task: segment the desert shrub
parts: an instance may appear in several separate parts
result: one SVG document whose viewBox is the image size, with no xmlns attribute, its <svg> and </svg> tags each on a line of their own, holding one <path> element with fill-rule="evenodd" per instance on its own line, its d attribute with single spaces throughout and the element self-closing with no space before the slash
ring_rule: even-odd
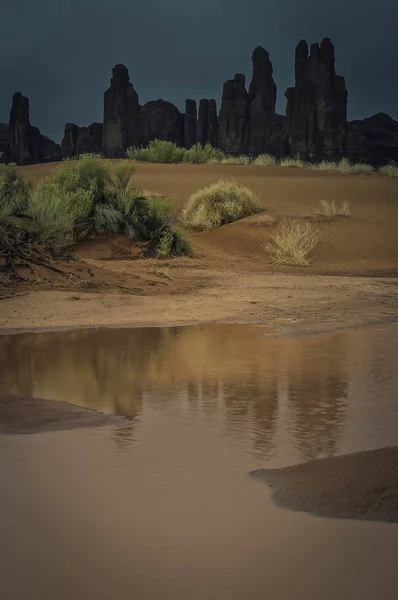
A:
<svg viewBox="0 0 398 600">
<path fill-rule="evenodd" d="M 112 164 L 96 155 L 85 155 L 80 158 L 65 162 L 46 180 L 38 184 L 30 196 L 26 211 L 32 225 L 31 229 L 41 243 L 59 248 L 67 246 L 75 239 L 85 239 L 101 233 L 123 234 L 136 241 L 149 241 L 150 252 L 154 255 L 175 256 L 188 251 L 188 244 L 181 233 L 177 233 L 173 227 L 174 217 L 171 204 L 164 198 L 137 188 L 129 187 L 130 178 L 136 168 L 130 161 L 120 161 L 112 175 Z"/>
<path fill-rule="evenodd" d="M 277 163 L 275 157 L 269 154 L 265 153 L 258 156 L 253 160 L 252 164 L 259 166 L 275 166 Z"/>
<path fill-rule="evenodd" d="M 221 162 L 226 158 L 224 153 L 216 148 L 215 148 L 210 144 L 206 144 L 203 146 L 199 143 L 197 143 L 187 150 L 186 149 L 184 154 L 183 161 L 187 163 L 195 163 L 197 164 L 213 162 Z"/>
<path fill-rule="evenodd" d="M 302 221 L 298 219 L 283 219 L 273 234 L 271 234 L 269 242 L 263 246 L 268 253 L 272 263 L 278 265 L 309 266 L 311 259 L 311 252 L 319 241 L 321 236 L 320 231 L 318 226 L 307 221 Z"/>
<path fill-rule="evenodd" d="M 396 164 L 390 163 L 390 164 L 380 167 L 378 171 L 383 175 L 392 176 L 398 177 L 398 165 Z"/>
<path fill-rule="evenodd" d="M 250 159 L 248 156 L 244 155 L 239 155 L 235 156 L 226 156 L 221 160 L 221 164 L 238 165 L 247 165 L 250 163 Z M 213 161 L 208 161 L 211 162 Z"/>
<path fill-rule="evenodd" d="M 132 160 L 163 163 L 179 163 L 183 161 L 186 150 L 177 146 L 176 144 L 169 141 L 155 139 L 149 143 L 147 147 L 133 148 L 129 148 L 126 153 L 128 158 Z"/>
<path fill-rule="evenodd" d="M 295 156 L 297 157 L 287 157 L 280 160 L 279 165 L 283 167 L 307 168 L 307 163 L 301 159 L 299 155 Z"/>
<path fill-rule="evenodd" d="M 230 181 L 221 180 L 198 191 L 190 196 L 181 214 L 181 220 L 183 224 L 192 229 L 202 231 L 212 229 L 237 220 L 260 211 L 262 208 L 255 193 L 248 188 L 235 182 Z"/>
<path fill-rule="evenodd" d="M 10 216 L 25 212 L 31 189 L 31 185 L 25 181 L 17 172 L 17 166 L 12 163 L 7 164 L 0 164 L 0 222 L 5 222 Z"/>
<path fill-rule="evenodd" d="M 57 184 L 60 188 L 66 192 L 71 193 L 83 190 L 92 194 L 93 202 L 103 202 L 106 197 L 112 182 L 110 162 L 104 159 L 99 154 L 84 154 L 77 158 L 67 159 L 52 172 L 49 178 L 51 182 Z"/>
<path fill-rule="evenodd" d="M 317 214 L 327 218 L 334 218 L 338 216 L 350 216 L 350 207 L 349 203 L 346 199 L 339 205 L 332 201 L 321 200 L 319 209 Z"/>
<path fill-rule="evenodd" d="M 115 185 L 117 190 L 122 192 L 126 189 L 130 181 L 132 176 L 136 170 L 135 164 L 128 160 L 119 160 L 113 173 L 115 181 Z"/>
<path fill-rule="evenodd" d="M 92 202 L 92 193 L 88 190 L 79 189 L 72 191 L 65 191 L 59 184 L 49 181 L 43 181 L 36 186 L 31 194 L 26 211 L 27 216 L 32 220 L 31 229 L 41 243 L 61 248 L 73 242 L 74 226 L 76 219 L 89 213 Z"/>
<path fill-rule="evenodd" d="M 343 158 L 339 161 L 322 161 L 316 164 L 310 165 L 310 168 L 317 170 L 344 173 L 351 174 L 370 173 L 374 171 L 374 169 L 371 165 L 363 163 L 351 163 L 347 158 Z"/>
</svg>

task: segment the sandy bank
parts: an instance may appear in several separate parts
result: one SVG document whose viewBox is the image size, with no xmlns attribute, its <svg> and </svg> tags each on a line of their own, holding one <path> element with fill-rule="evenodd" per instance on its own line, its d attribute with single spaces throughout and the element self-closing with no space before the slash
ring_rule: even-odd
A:
<svg viewBox="0 0 398 600">
<path fill-rule="evenodd" d="M 297 511 L 309 512 L 318 516 L 392 522 L 398 522 L 398 446 L 370 451 L 366 451 L 348 455 L 316 460 L 286 468 L 256 471 L 250 474 L 266 482 L 272 488 L 272 495 L 276 503 L 282 507 Z"/>
<path fill-rule="evenodd" d="M 66 430 L 77 428 L 116 425 L 126 425 L 126 418 L 113 415 L 106 415 L 99 412 L 60 401 L 4 395 L 0 395 L 0 434 L 27 434 Z"/>
</svg>

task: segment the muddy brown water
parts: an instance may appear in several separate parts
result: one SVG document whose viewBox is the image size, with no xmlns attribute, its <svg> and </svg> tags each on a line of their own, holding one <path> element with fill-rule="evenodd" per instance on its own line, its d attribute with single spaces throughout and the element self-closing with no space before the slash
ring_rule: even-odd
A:
<svg viewBox="0 0 398 600">
<path fill-rule="evenodd" d="M 267 486 L 246 476 L 253 469 L 280 467 L 319 458 L 398 444 L 398 326 L 392 325 L 300 338 L 285 338 L 259 327 L 213 325 L 173 328 L 79 330 L 0 337 L 0 392 L 59 400 L 128 417 L 123 426 L 23 435 L 0 435 L 0 496 L 1 600 L 102 600 L 132 598 L 147 600 L 221 600 L 282 599 L 329 600 L 394 598 L 398 583 L 398 525 L 322 518 L 281 509 L 273 504 Z"/>
</svg>

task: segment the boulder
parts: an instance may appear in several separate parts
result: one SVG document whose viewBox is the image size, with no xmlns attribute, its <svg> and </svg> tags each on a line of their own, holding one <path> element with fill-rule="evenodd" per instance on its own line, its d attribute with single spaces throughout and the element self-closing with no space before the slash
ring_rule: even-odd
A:
<svg viewBox="0 0 398 600">
<path fill-rule="evenodd" d="M 95 123 L 95 122 L 87 127 L 79 127 L 78 125 L 71 123 L 65 123 L 64 136 L 61 143 L 61 150 L 62 158 L 66 158 L 76 156 L 87 153 L 93 153 L 100 154 L 102 151 L 102 133 L 103 127 L 102 123 Z"/>
<path fill-rule="evenodd" d="M 248 115 L 249 97 L 245 85 L 245 76 L 242 74 L 236 74 L 232 80 L 228 80 L 224 83 L 219 118 L 219 147 L 227 153 L 234 154 L 245 152 L 247 144 L 246 138 Z"/>
<path fill-rule="evenodd" d="M 285 137 L 285 148 L 287 153 L 291 155 L 299 154 L 303 159 L 332 160 L 340 157 L 345 154 L 347 130 L 347 92 L 344 78 L 336 75 L 335 70 L 335 62 L 334 47 L 329 39 L 325 38 L 320 45 L 316 43 L 312 44 L 309 53 L 307 44 L 304 39 L 297 45 L 295 55 L 295 87 L 287 90 L 286 94 L 287 101 Z"/>
<path fill-rule="evenodd" d="M 155 139 L 173 142 L 179 146 L 184 146 L 184 117 L 175 105 L 162 99 L 147 102 L 141 109 L 142 135 L 142 141 L 144 145 Z"/>
<path fill-rule="evenodd" d="M 102 134 L 102 148 L 103 154 L 107 157 L 124 157 L 125 153 L 128 148 L 140 145 L 141 138 L 140 108 L 138 95 L 130 81 L 128 70 L 123 64 L 118 64 L 113 67 L 110 86 L 104 94 L 104 114 Z"/>
<path fill-rule="evenodd" d="M 184 147 L 188 149 L 192 147 L 196 142 L 196 135 L 197 113 L 197 108 L 196 101 L 191 99 L 187 99 L 185 103 L 184 124 Z"/>
<path fill-rule="evenodd" d="M 8 128 L 8 137 L 4 152 L 3 160 L 6 162 L 14 162 L 19 165 L 23 165 L 35 163 L 56 161 L 60 159 L 60 146 L 47 137 L 41 134 L 38 128 L 30 125 L 29 106 L 29 99 L 18 92 L 13 95 Z"/>
</svg>

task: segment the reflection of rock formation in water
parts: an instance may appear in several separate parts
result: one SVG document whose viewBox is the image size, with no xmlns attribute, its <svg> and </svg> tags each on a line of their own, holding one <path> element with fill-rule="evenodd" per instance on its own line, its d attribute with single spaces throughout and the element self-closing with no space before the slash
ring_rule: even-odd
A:
<svg viewBox="0 0 398 600">
<path fill-rule="evenodd" d="M 306 351 L 302 341 L 298 344 L 297 351 L 288 355 L 288 372 L 289 406 L 295 421 L 295 431 L 296 443 L 303 457 L 307 460 L 324 456 L 333 456 L 336 452 L 337 443 L 344 415 L 348 393 L 346 359 L 345 361 L 346 347 L 344 334 L 334 334 L 326 337 L 322 336 L 306 340 Z"/>
<path fill-rule="evenodd" d="M 196 419 L 215 423 L 236 441 L 252 444 L 256 454 L 262 458 L 268 457 L 274 452 L 276 432 L 280 427 L 284 441 L 293 433 L 302 457 L 306 458 L 334 454 L 346 396 L 346 371 L 338 360 L 345 360 L 345 346 L 341 335 L 301 340 L 262 337 L 255 329 L 243 326 L 203 326 L 192 327 L 132 329 L 62 332 L 14 338 L 10 341 L 0 337 L 0 391 L 64 400 L 92 408 L 134 418 L 142 413 L 144 401 L 148 409 L 158 411 L 171 406 L 180 417 L 185 411 Z M 286 382 L 285 391 L 280 396 L 280 372 Z M 117 439 L 120 447 L 132 436 L 127 434 Z"/>
</svg>

